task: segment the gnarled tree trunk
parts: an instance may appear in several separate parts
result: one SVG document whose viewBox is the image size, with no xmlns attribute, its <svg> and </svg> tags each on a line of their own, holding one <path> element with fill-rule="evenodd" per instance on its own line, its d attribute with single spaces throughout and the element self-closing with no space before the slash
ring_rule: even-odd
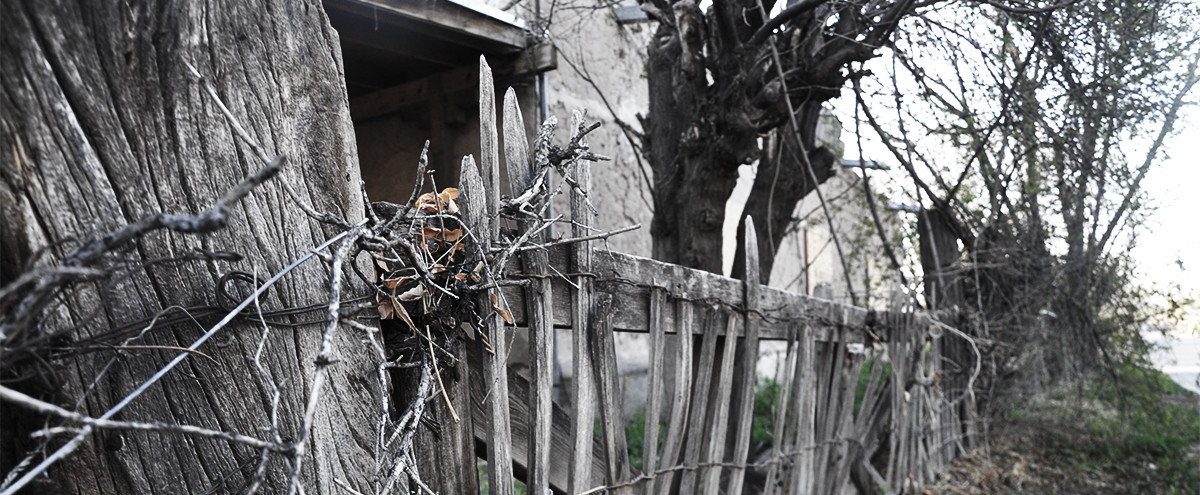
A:
<svg viewBox="0 0 1200 495">
<path fill-rule="evenodd" d="M 318 2 L 213 1 L 50 2 L 9 0 L 0 5 L 2 31 L 0 192 L 2 256 L 0 285 L 10 282 L 25 265 L 50 266 L 87 239 L 160 212 L 191 214 L 206 210 L 231 187 L 264 165 L 245 143 L 240 143 L 216 103 L 184 64 L 191 63 L 209 80 L 250 135 L 270 154 L 287 158 L 282 172 L 232 208 L 226 228 L 202 236 L 159 231 L 130 244 L 115 257 L 150 260 L 219 251 L 238 252 L 243 258 L 163 262 L 118 273 L 65 295 L 42 314 L 39 331 L 58 335 L 65 345 L 154 315 L 168 306 L 218 306 L 217 279 L 232 271 L 252 272 L 262 281 L 341 230 L 309 219 L 285 194 L 284 181 L 315 209 L 356 221 L 363 216 L 356 151 L 347 105 L 338 40 Z M 192 355 L 113 419 L 193 425 L 271 440 L 273 382 L 278 385 L 278 434 L 285 442 L 299 436 L 327 314 L 322 310 L 287 317 L 296 327 L 270 327 L 259 369 L 254 362 L 263 326 L 236 322 L 200 349 L 208 358 Z M 53 493 L 239 493 L 258 468 L 261 450 L 232 442 L 154 432 L 106 431 L 94 435 L 33 485 Z M 362 492 L 372 491 L 374 437 L 380 403 L 374 355 L 363 348 L 361 332 L 342 323 L 333 342 L 337 354 L 311 425 L 299 480 L 308 493 L 334 493 L 336 479 Z M 101 350 L 51 364 L 61 388 L 55 393 L 27 385 L 25 392 L 70 409 L 94 417 L 102 414 L 177 354 L 173 349 L 127 349 L 102 375 L 114 352 Z M 314 259 L 294 270 L 260 300 L 264 311 L 328 302 L 329 267 Z M 189 321 L 148 331 L 137 345 L 186 347 L 205 330 Z M 262 492 L 285 493 L 290 477 L 286 454 L 274 453 L 267 464 Z M 4 471 L 23 457 L 29 431 L 5 426 Z M 342 298 L 365 294 L 365 285 L 351 283 Z M 210 326 L 217 318 L 209 314 L 197 323 Z"/>
</svg>

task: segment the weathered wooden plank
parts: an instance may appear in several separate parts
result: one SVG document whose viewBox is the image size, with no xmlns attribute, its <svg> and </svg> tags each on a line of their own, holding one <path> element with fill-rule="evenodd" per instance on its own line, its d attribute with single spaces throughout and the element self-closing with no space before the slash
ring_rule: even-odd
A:
<svg viewBox="0 0 1200 495">
<path fill-rule="evenodd" d="M 653 289 L 650 296 L 649 343 L 650 361 L 648 375 L 647 394 L 642 458 L 644 474 L 653 476 L 657 467 L 661 409 L 663 373 L 666 334 L 663 313 L 666 297 L 665 290 Z M 653 493 L 653 477 L 649 482 L 645 483 L 643 493 L 649 495 Z"/>
<path fill-rule="evenodd" d="M 908 448 L 909 436 L 907 427 L 910 423 L 909 404 L 905 397 L 905 385 L 908 379 L 909 355 L 912 349 L 907 341 L 909 334 L 902 313 L 892 312 L 886 316 L 892 331 L 892 338 L 887 344 L 889 356 L 891 360 L 890 386 L 892 397 L 892 413 L 891 424 L 896 426 L 890 430 L 889 449 L 889 461 L 886 477 L 890 486 L 896 486 L 908 479 L 908 461 L 910 457 Z"/>
<path fill-rule="evenodd" d="M 816 397 L 816 385 L 818 378 L 814 349 L 817 343 L 815 339 L 809 338 L 810 327 L 806 325 L 799 337 L 799 344 L 797 370 L 798 376 L 795 385 L 799 401 L 798 410 L 798 425 L 793 446 L 798 451 L 796 465 L 793 472 L 790 495 L 813 493 L 813 476 L 815 455 L 812 449 L 815 445 Z"/>
<path fill-rule="evenodd" d="M 717 389 L 715 394 L 713 418 L 710 424 L 711 431 L 709 435 L 708 450 L 704 460 L 707 465 L 702 483 L 703 492 L 707 495 L 715 495 L 719 493 L 722 467 L 718 464 L 725 460 L 727 430 L 730 423 L 729 412 L 733 381 L 733 366 L 738 342 L 736 330 L 739 323 L 739 314 L 730 313 L 726 328 L 726 336 L 723 341 L 721 363 L 717 378 Z"/>
<path fill-rule="evenodd" d="M 601 422 L 607 461 L 606 484 L 612 486 L 628 480 L 630 476 L 630 464 L 624 426 L 622 419 L 621 395 L 615 345 L 610 321 L 614 310 L 611 295 L 601 293 L 597 299 L 593 330 L 592 348 L 601 406 Z M 626 492 L 632 490 L 620 490 Z"/>
<path fill-rule="evenodd" d="M 573 335 L 572 343 L 574 388 L 572 398 L 574 409 L 572 432 L 575 449 L 573 453 L 571 474 L 569 478 L 569 492 L 577 493 L 590 489 L 591 465 L 586 448 L 592 443 L 595 400 L 589 339 L 593 298 L 593 286 L 592 277 L 580 275 L 575 277 L 571 291 Z M 576 185 L 571 191 L 571 211 L 573 223 L 573 234 L 577 237 L 587 237 L 592 215 L 589 206 L 587 196 L 591 181 L 589 163 L 585 161 L 577 161 L 570 172 Z M 582 274 L 590 273 L 593 269 L 592 262 L 591 241 L 571 244 L 572 272 Z M 578 129 L 582 116 L 577 110 L 573 115 L 571 129 Z"/>
<path fill-rule="evenodd" d="M 488 213 L 491 218 L 497 219 L 490 234 L 493 243 L 499 240 L 499 211 L 500 183 L 499 156 L 500 152 L 497 122 L 496 101 L 494 83 L 491 68 L 482 54 L 479 59 L 479 108 L 480 130 L 480 171 L 486 191 L 486 204 Z"/>
<path fill-rule="evenodd" d="M 660 459 L 660 467 L 654 474 L 662 473 L 655 483 L 655 493 L 669 495 L 676 472 L 672 469 L 679 460 L 685 433 L 689 402 L 688 393 L 690 389 L 692 370 L 692 341 L 694 332 L 690 329 L 693 324 L 693 309 L 691 303 L 684 301 L 677 301 L 678 320 L 675 335 L 678 353 L 676 362 L 672 402 L 667 423 L 667 431 Z"/>
<path fill-rule="evenodd" d="M 782 382 L 780 386 L 780 395 L 773 416 L 772 438 L 774 445 L 774 455 L 773 462 L 769 466 L 764 492 L 770 494 L 774 494 L 781 484 L 781 468 L 783 473 L 789 472 L 780 464 L 787 462 L 788 457 L 784 457 L 785 453 L 792 449 L 791 437 L 787 435 L 789 426 L 794 424 L 794 412 L 796 408 L 791 407 L 796 395 L 793 390 L 797 352 L 796 343 L 797 328 L 794 324 L 789 326 L 789 338 L 787 344 L 785 363 Z"/>
<path fill-rule="evenodd" d="M 688 433 L 684 453 L 684 469 L 681 475 L 680 493 L 696 493 L 696 485 L 699 474 L 699 464 L 701 453 L 707 451 L 704 440 L 705 422 L 709 408 L 708 401 L 714 370 L 718 327 L 712 324 L 713 315 L 711 310 L 705 310 L 703 326 L 704 332 L 699 357 L 695 367 L 694 382 L 691 393 L 691 402 L 687 429 Z"/>
<path fill-rule="evenodd" d="M 539 275 L 524 290 L 524 307 L 528 316 L 530 374 L 533 392 L 528 395 L 528 424 L 527 447 L 529 454 L 526 482 L 530 493 L 545 493 L 549 486 L 549 472 L 551 449 L 551 419 L 553 383 L 553 288 L 550 280 L 544 276 L 549 273 L 549 255 L 544 251 L 530 251 L 522 254 L 521 262 L 524 273 Z M 514 91 L 510 87 L 506 92 L 504 104 L 503 136 L 510 191 L 524 191 L 533 180 L 533 165 L 530 159 L 523 119 Z M 519 222 L 522 231 L 537 227 L 535 222 Z M 544 235 L 539 233 L 530 237 L 531 242 L 538 243 L 543 241 Z"/>
<path fill-rule="evenodd" d="M 752 218 L 746 217 L 744 235 L 745 243 L 745 277 L 743 298 L 746 313 L 745 322 L 746 334 L 742 342 L 742 376 L 736 378 L 741 389 L 739 395 L 735 400 L 736 408 L 733 417 L 737 424 L 733 454 L 728 493 L 742 493 L 745 470 L 743 466 L 747 459 L 750 446 L 754 398 L 756 386 L 756 369 L 761 318 L 757 312 L 760 302 L 761 285 L 757 283 L 759 279 L 759 271 L 757 238 Z"/>
<path fill-rule="evenodd" d="M 821 361 L 822 367 L 819 372 L 820 388 L 818 389 L 819 413 L 817 420 L 816 438 L 819 444 L 816 450 L 816 468 L 814 472 L 814 483 L 819 493 L 830 493 L 831 477 L 830 459 L 836 447 L 837 433 L 837 425 L 840 420 L 840 396 L 841 386 L 844 375 L 842 368 L 844 363 L 845 349 L 841 339 L 846 332 L 843 326 L 838 328 L 839 338 L 837 342 L 822 344 L 824 357 Z"/>
<path fill-rule="evenodd" d="M 489 290 L 481 294 L 477 306 L 486 327 L 486 333 L 493 352 L 485 356 L 483 362 L 485 384 L 492 389 L 485 399 L 489 404 L 487 427 L 489 435 L 487 460 L 488 465 L 489 493 L 500 495 L 513 494 L 514 486 L 510 451 L 512 442 L 509 414 L 507 372 L 508 343 L 504 330 L 504 322 L 493 308 L 503 304 L 495 290 Z M 499 158 L 494 89 L 491 71 L 484 57 L 480 55 L 479 64 L 480 82 L 479 89 L 480 153 L 483 191 L 482 198 L 472 191 L 469 198 L 471 209 L 479 209 L 481 200 L 485 201 L 488 222 L 476 225 L 468 224 L 475 234 L 476 241 L 485 246 L 481 258 L 488 255 L 488 247 L 499 241 Z M 464 167 L 463 175 L 465 184 L 475 186 L 474 167 Z"/>
<path fill-rule="evenodd" d="M 488 412 L 484 425 L 488 434 L 488 448 L 487 452 L 489 487 L 499 493 L 512 493 L 512 475 L 509 449 L 512 443 L 508 415 L 507 375 L 505 371 L 506 341 L 501 322 L 493 310 L 492 291 L 486 291 L 477 297 L 476 306 L 484 321 L 483 331 L 492 346 L 492 352 L 485 353 L 481 361 L 485 386 L 489 391 L 475 400 L 486 400 Z M 462 174 L 460 196 L 464 225 L 478 234 L 477 240 L 480 245 L 475 248 L 475 256 L 484 257 L 489 243 L 485 233 L 491 229 L 485 209 L 483 184 L 472 159 L 469 155 L 464 159 L 461 169 Z"/>
</svg>

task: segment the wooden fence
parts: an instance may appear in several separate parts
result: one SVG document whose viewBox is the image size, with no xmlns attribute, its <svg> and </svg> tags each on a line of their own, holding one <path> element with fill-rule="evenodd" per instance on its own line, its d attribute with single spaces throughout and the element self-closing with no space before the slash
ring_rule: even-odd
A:
<svg viewBox="0 0 1200 495">
<path fill-rule="evenodd" d="M 518 330 L 529 334 L 530 379 L 506 369 L 507 341 L 502 317 L 484 319 L 493 353 L 462 351 L 458 373 L 468 368 L 468 387 L 450 387 L 451 403 L 471 410 L 458 423 L 441 425 L 439 473 L 423 475 L 439 493 L 465 493 L 475 489 L 473 452 L 486 460 L 489 494 L 513 494 L 515 478 L 525 482 L 530 493 L 735 493 L 838 494 L 851 479 L 875 493 L 908 493 L 930 480 L 970 441 L 970 394 L 963 394 L 972 363 L 946 362 L 941 349 L 955 331 L 923 314 L 901 309 L 875 312 L 652 260 L 596 249 L 586 241 L 521 252 L 503 272 L 509 280 L 527 279 L 525 286 L 496 288 L 480 296 L 479 308 L 505 304 Z M 478 169 L 470 158 L 464 160 L 460 190 L 464 224 L 486 243 L 499 241 L 499 150 L 491 73 L 481 57 L 480 98 L 482 144 Z M 641 469 L 635 469 L 628 458 L 613 332 L 648 333 L 650 359 Z M 772 409 L 771 449 L 756 458 L 749 457 L 760 341 L 786 341 L 779 397 Z M 575 411 L 569 415 L 552 402 L 553 331 L 568 327 L 572 335 L 573 386 L 568 391 Z M 590 182 L 588 163 L 581 160 L 569 169 L 574 237 L 588 237 L 591 214 L 586 196 Z M 534 162 L 525 139 L 505 139 L 504 150 L 511 190 L 522 191 L 534 180 Z M 526 136 L 522 119 L 511 91 L 505 100 L 503 126 L 506 136 Z M 746 221 L 746 280 L 758 280 L 758 261 L 752 222 Z M 541 233 L 529 238 L 539 244 Z"/>
</svg>

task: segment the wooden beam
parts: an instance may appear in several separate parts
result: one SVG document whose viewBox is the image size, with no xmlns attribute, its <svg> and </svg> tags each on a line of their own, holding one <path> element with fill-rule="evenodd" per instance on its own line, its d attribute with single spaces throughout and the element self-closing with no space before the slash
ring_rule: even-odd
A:
<svg viewBox="0 0 1200 495">
<path fill-rule="evenodd" d="M 328 1 L 326 10 L 330 23 L 338 32 L 343 47 L 361 45 L 444 66 L 454 67 L 470 61 L 479 55 L 479 51 L 466 46 L 452 43 L 427 33 L 429 29 L 423 29 L 412 22 L 388 22 L 387 16 L 382 23 L 374 12 L 369 15 L 349 9 L 336 7 L 334 3 Z"/>
<path fill-rule="evenodd" d="M 596 274 L 596 289 L 613 295 L 613 305 L 622 309 L 613 315 L 613 327 L 615 331 L 648 332 L 650 316 L 650 290 L 658 286 L 667 291 L 671 298 L 698 301 L 725 301 L 740 306 L 745 296 L 742 281 L 645 258 L 609 251 L 595 250 L 592 272 Z M 788 340 L 787 323 L 804 321 L 812 324 L 808 334 L 817 341 L 831 341 L 837 339 L 836 326 L 843 325 L 848 328 L 846 343 L 869 343 L 875 340 L 887 341 L 888 331 L 885 325 L 875 325 L 875 321 L 885 321 L 882 310 L 873 318 L 866 309 L 762 286 L 759 291 L 756 314 L 760 315 L 762 323 L 759 338 L 763 340 Z M 513 315 L 519 326 L 525 323 L 524 295 L 518 286 L 505 289 L 505 295 L 513 306 Z M 567 245 L 547 248 L 552 267 L 560 273 L 573 273 L 568 266 Z M 571 325 L 569 298 L 554 298 L 554 324 L 563 329 Z M 673 332 L 677 313 L 672 305 L 666 305 L 662 312 L 662 321 L 669 333 Z M 560 278 L 552 278 L 553 292 L 568 294 L 570 285 Z M 523 278 L 520 267 L 514 260 L 506 270 L 511 280 Z M 915 329 L 929 326 L 928 315 L 913 315 Z M 701 336 L 699 329 L 693 329 L 696 335 Z"/>
<path fill-rule="evenodd" d="M 518 52 L 527 46 L 526 27 L 500 19 L 496 16 L 447 0 L 436 1 L 414 0 L 324 0 L 325 7 L 342 10 L 382 22 L 402 24 L 407 20 L 411 24 L 426 27 L 420 30 L 425 34 L 473 48 L 490 55 Z"/>
</svg>

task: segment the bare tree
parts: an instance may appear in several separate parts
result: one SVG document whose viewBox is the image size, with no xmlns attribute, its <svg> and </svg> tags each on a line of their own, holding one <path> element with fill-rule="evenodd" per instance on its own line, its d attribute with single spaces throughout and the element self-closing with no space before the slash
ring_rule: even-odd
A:
<svg viewBox="0 0 1200 495">
<path fill-rule="evenodd" d="M 935 18 L 920 18 L 895 42 L 893 80 L 881 85 L 864 80 L 855 85 L 863 115 L 907 172 L 925 206 L 944 214 L 945 224 L 966 249 L 964 268 L 949 274 L 968 286 L 966 302 L 982 315 L 979 338 L 997 338 L 1019 349 L 992 364 L 1001 376 L 1015 369 L 1048 370 L 1050 380 L 1130 357 L 1113 345 L 1120 339 L 1134 338 L 1149 311 L 1130 277 L 1129 250 L 1140 226 L 1145 195 L 1140 184 L 1162 157 L 1163 142 L 1174 130 L 1180 113 L 1200 79 L 1200 40 L 1196 34 L 1197 11 L 1186 3 L 1150 1 L 1099 1 L 1061 4 L 1052 9 L 1024 10 L 994 8 L 945 10 Z M 1009 329 L 1001 335 L 992 333 L 988 327 Z M 957 250 L 940 256 L 961 257 Z"/>
<path fill-rule="evenodd" d="M 651 0 L 641 6 L 659 25 L 648 49 L 649 112 L 644 122 L 645 150 L 655 176 L 654 258 L 716 272 L 721 271 L 721 230 L 725 204 L 735 184 L 738 166 L 760 160 L 758 175 L 746 210 L 760 227 L 759 244 L 765 246 L 761 274 L 768 278 L 777 248 L 797 202 L 830 175 L 835 156 L 815 141 L 822 103 L 837 96 L 849 76 L 847 63 L 871 59 L 896 29 L 899 20 L 915 11 L 917 3 L 906 0 L 890 2 L 804 0 L 785 4 L 776 16 L 768 16 L 777 2 L 716 1 L 703 13 L 695 0 Z M 766 146 L 759 146 L 759 136 L 771 134 Z"/>
</svg>

